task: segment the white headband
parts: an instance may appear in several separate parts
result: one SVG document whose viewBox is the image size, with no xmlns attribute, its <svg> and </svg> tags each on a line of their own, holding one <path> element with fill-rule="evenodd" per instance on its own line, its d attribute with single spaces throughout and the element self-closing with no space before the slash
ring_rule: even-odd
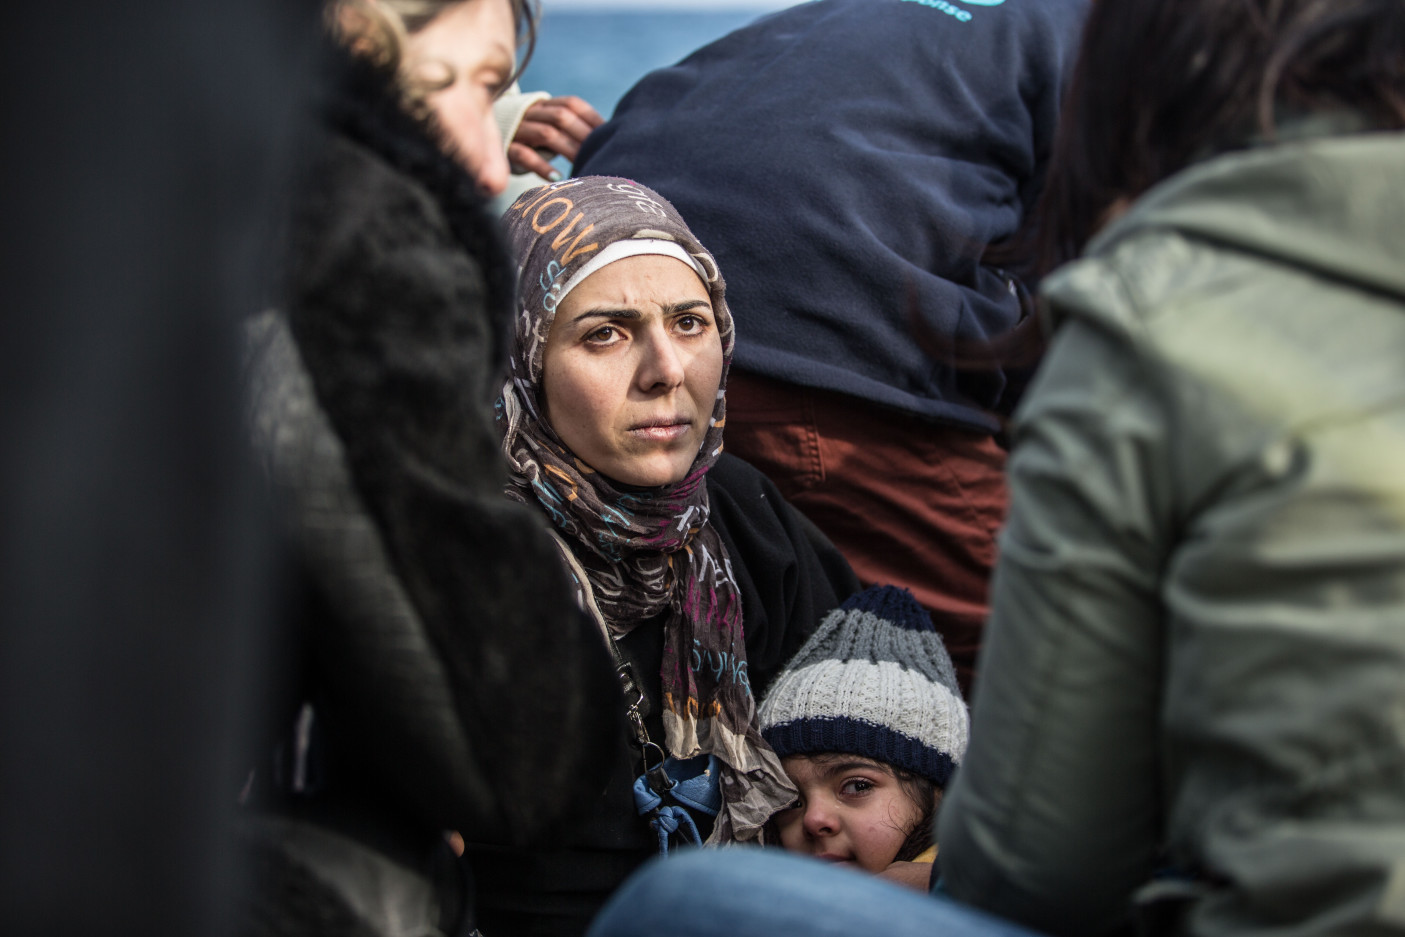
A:
<svg viewBox="0 0 1405 937">
<path fill-rule="evenodd" d="M 558 306 L 571 291 L 591 275 L 610 263 L 630 257 L 642 255 L 661 255 L 675 258 L 687 264 L 708 287 L 708 277 L 699 261 L 686 252 L 677 242 L 660 239 L 638 238 L 620 240 L 609 245 L 583 265 L 566 283 L 556 301 Z"/>
</svg>

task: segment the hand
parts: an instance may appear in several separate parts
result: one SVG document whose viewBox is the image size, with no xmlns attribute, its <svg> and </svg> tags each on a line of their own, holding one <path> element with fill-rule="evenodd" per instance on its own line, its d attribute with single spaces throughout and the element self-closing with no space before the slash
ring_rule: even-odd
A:
<svg viewBox="0 0 1405 937">
<path fill-rule="evenodd" d="M 508 158 L 515 172 L 534 172 L 548 180 L 560 177 L 551 167 L 549 159 L 554 155 L 562 156 L 574 162 L 581 145 L 592 130 L 605 122 L 600 114 L 589 104 L 579 97 L 567 96 L 539 101 L 528 108 L 508 149 Z M 544 156 L 541 150 L 551 155 Z"/>
<path fill-rule="evenodd" d="M 919 863 L 902 861 L 898 861 L 891 864 L 878 875 L 888 881 L 907 886 L 926 893 L 929 889 L 933 865 L 928 862 Z"/>
</svg>

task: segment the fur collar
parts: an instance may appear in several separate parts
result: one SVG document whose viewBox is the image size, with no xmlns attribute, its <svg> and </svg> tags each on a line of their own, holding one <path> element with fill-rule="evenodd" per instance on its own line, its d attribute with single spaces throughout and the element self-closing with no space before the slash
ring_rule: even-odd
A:
<svg viewBox="0 0 1405 937">
<path fill-rule="evenodd" d="M 482 268 L 495 341 L 505 356 L 514 287 L 513 269 L 496 223 L 470 174 L 448 153 L 452 146 L 433 119 L 418 119 L 403 109 L 393 74 L 337 47 L 331 50 L 332 81 L 321 111 L 327 128 L 366 147 L 424 187 L 443 210 L 454 236 Z"/>
</svg>

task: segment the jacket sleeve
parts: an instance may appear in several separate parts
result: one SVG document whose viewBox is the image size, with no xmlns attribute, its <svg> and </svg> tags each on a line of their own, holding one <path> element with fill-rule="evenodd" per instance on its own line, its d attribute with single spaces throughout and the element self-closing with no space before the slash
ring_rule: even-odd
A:
<svg viewBox="0 0 1405 937">
<path fill-rule="evenodd" d="M 1018 419 L 1010 470 L 1011 509 L 992 586 L 992 611 L 977 674 L 970 747 L 943 805 L 939 822 L 942 886 L 953 897 L 1050 934 L 1098 934 L 1123 921 L 1132 891 L 1149 875 L 1159 839 L 1158 699 L 1162 614 L 1158 593 L 1167 502 L 1163 477 L 1167 432 L 1163 415 L 1126 338 L 1074 321 L 1058 334 Z"/>
</svg>

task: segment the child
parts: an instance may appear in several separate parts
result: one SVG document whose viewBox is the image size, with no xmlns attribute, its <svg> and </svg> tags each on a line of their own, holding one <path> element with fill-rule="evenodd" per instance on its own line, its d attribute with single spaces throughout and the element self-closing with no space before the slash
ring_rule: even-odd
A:
<svg viewBox="0 0 1405 937">
<path fill-rule="evenodd" d="M 935 854 L 933 820 L 944 787 L 967 744 L 968 714 L 957 685 L 951 660 L 927 613 L 906 589 L 877 585 L 854 596 L 829 614 L 773 684 L 759 710 L 760 729 L 800 792 L 799 802 L 774 814 L 770 825 L 783 848 L 876 873 L 926 890 Z"/>
</svg>

